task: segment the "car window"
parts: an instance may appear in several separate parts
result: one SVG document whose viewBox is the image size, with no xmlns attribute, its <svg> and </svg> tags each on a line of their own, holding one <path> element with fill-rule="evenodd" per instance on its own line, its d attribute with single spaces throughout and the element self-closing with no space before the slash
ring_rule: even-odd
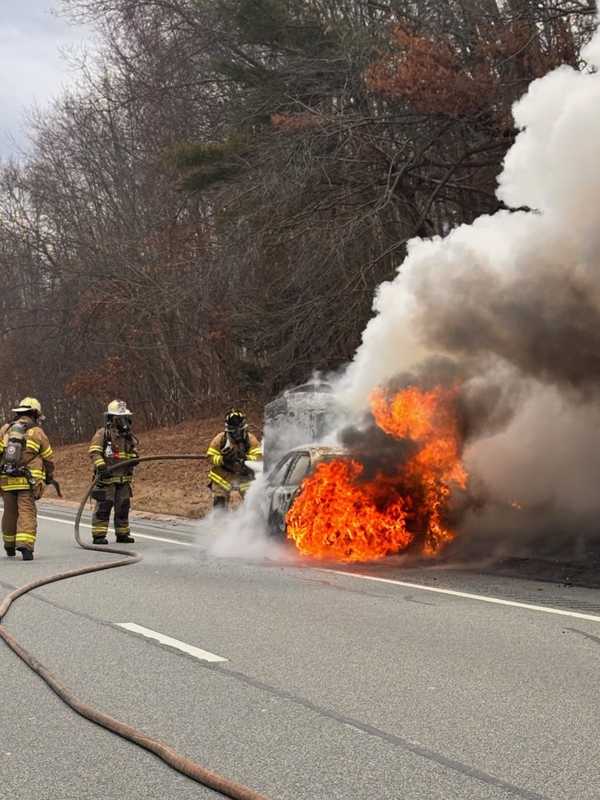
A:
<svg viewBox="0 0 600 800">
<path fill-rule="evenodd" d="M 334 452 L 336 453 L 329 453 L 321 455 L 318 459 L 316 466 L 322 463 L 329 463 L 333 461 L 345 460 L 351 457 L 344 453 Z"/>
<path fill-rule="evenodd" d="M 268 480 L 269 484 L 274 485 L 281 485 L 288 469 L 295 454 L 288 455 L 284 456 L 269 475 Z"/>
<path fill-rule="evenodd" d="M 310 458 L 308 454 L 303 453 L 298 456 L 285 482 L 290 485 L 299 485 L 307 474 L 310 466 Z"/>
</svg>

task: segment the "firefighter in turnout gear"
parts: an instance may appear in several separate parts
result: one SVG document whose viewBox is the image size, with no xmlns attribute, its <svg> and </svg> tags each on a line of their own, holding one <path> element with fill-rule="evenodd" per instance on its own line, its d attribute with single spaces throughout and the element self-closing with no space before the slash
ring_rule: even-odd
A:
<svg viewBox="0 0 600 800">
<path fill-rule="evenodd" d="M 4 547 L 8 557 L 14 557 L 17 550 L 21 552 L 23 560 L 32 561 L 37 532 L 37 519 L 36 502 L 43 495 L 44 485 L 53 481 L 54 465 L 52 461 L 53 452 L 47 436 L 39 424 L 43 419 L 41 405 L 35 397 L 25 397 L 17 408 L 13 409 L 14 419 L 0 428 L 0 489 L 4 505 L 2 528 Z"/>
<path fill-rule="evenodd" d="M 230 495 L 233 490 L 237 489 L 243 497 L 254 479 L 254 474 L 250 468 L 246 466 L 245 461 L 259 461 L 262 457 L 261 447 L 255 436 L 249 432 L 246 418 L 243 412 L 233 409 L 228 414 L 225 421 L 225 430 L 213 439 L 208 447 L 207 454 L 212 459 L 212 467 L 209 473 L 209 485 L 213 494 L 213 504 L 215 508 L 227 506 Z"/>
<path fill-rule="evenodd" d="M 90 443 L 89 452 L 94 468 L 96 483 L 91 495 L 96 504 L 92 520 L 93 544 L 108 544 L 107 536 L 111 512 L 114 508 L 114 525 L 117 543 L 134 543 L 134 538 L 130 536 L 129 516 L 131 501 L 134 466 L 127 463 L 138 457 L 138 441 L 132 432 L 132 415 L 124 401 L 114 400 L 108 406 L 105 416 L 105 426 L 96 432 Z M 106 469 L 118 464 L 123 465 L 109 473 Z"/>
</svg>

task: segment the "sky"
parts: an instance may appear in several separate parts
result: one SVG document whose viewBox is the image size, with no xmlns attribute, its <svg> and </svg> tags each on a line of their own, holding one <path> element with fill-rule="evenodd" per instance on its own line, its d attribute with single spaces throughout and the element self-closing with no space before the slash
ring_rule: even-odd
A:
<svg viewBox="0 0 600 800">
<path fill-rule="evenodd" d="M 89 35 L 84 29 L 73 26 L 66 21 L 53 15 L 52 10 L 57 8 L 58 0 L 0 0 L 0 159 L 18 155 L 20 148 L 26 146 L 27 138 L 25 111 L 33 106 L 44 108 L 66 86 L 74 80 L 73 68 L 69 64 L 63 53 L 81 51 Z"/>
</svg>

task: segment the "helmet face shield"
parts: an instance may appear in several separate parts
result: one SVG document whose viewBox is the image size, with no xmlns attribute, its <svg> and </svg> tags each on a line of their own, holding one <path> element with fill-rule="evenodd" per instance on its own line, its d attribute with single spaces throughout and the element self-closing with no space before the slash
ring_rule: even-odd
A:
<svg viewBox="0 0 600 800">
<path fill-rule="evenodd" d="M 118 415 L 113 417 L 114 423 L 119 430 L 123 432 L 126 432 L 130 430 L 132 425 L 132 419 L 131 415 Z"/>
<path fill-rule="evenodd" d="M 235 441 L 239 441 L 243 439 L 247 430 L 247 423 L 245 415 L 239 411 L 232 411 L 227 415 L 225 423 L 225 430 Z"/>
</svg>

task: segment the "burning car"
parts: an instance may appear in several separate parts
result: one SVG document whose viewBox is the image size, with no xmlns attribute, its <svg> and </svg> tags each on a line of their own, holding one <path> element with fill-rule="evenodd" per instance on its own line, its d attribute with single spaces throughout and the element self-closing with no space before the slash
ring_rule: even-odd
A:
<svg viewBox="0 0 600 800">
<path fill-rule="evenodd" d="M 349 438 L 346 430 L 343 447 L 304 446 L 288 450 L 267 477 L 266 499 L 268 523 L 271 531 L 291 539 L 301 554 L 317 559 L 344 562 L 372 561 L 412 549 L 425 557 L 437 556 L 456 536 L 450 524 L 451 502 L 456 493 L 465 489 L 468 477 L 461 458 L 462 442 L 455 405 L 457 389 L 438 386 L 431 389 L 409 386 L 396 390 L 375 390 L 370 397 L 371 421 Z"/>
<path fill-rule="evenodd" d="M 342 447 L 308 445 L 295 448 L 287 452 L 279 461 L 267 477 L 265 492 L 265 510 L 270 534 L 285 536 L 286 532 L 286 517 L 293 503 L 300 491 L 303 481 L 313 473 L 318 464 L 348 456 Z"/>
</svg>

